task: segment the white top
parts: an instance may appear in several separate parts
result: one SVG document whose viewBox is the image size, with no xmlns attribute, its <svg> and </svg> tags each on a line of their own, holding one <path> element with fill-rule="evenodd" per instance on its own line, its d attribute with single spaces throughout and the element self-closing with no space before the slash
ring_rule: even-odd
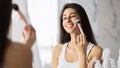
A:
<svg viewBox="0 0 120 68">
<path fill-rule="evenodd" d="M 64 43 L 61 53 L 58 60 L 58 64 L 57 68 L 78 68 L 79 66 L 79 62 L 77 62 L 71 63 L 66 61 L 65 56 L 65 52 L 67 48 L 68 43 Z M 89 43 L 87 47 L 87 51 L 86 55 L 88 56 L 88 55 L 90 51 L 94 45 L 95 44 Z"/>
</svg>

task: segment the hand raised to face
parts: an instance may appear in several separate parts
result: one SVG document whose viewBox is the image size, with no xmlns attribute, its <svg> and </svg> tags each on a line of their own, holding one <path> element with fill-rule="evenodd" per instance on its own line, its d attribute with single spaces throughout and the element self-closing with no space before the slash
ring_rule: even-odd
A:
<svg viewBox="0 0 120 68">
<path fill-rule="evenodd" d="M 86 53 L 86 49 L 87 49 L 88 42 L 84 33 L 81 26 L 80 21 L 81 20 L 77 20 L 77 22 L 76 22 L 79 28 L 80 32 L 81 33 L 77 35 L 76 41 L 78 49 L 81 53 Z"/>
<path fill-rule="evenodd" d="M 24 44 L 30 47 L 32 46 L 36 39 L 36 33 L 34 28 L 30 25 L 26 25 L 22 34 L 23 34 L 24 42 Z"/>
</svg>

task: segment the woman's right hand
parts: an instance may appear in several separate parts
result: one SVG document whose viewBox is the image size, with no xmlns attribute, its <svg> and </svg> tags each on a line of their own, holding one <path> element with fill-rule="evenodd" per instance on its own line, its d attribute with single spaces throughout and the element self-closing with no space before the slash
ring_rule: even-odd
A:
<svg viewBox="0 0 120 68">
<path fill-rule="evenodd" d="M 31 48 L 34 43 L 36 39 L 36 32 L 34 28 L 30 25 L 26 25 L 24 28 L 24 31 L 22 32 L 24 40 L 24 42 L 23 43 L 29 47 Z"/>
<path fill-rule="evenodd" d="M 80 54 L 81 53 L 83 54 L 86 55 L 86 51 L 88 43 L 85 33 L 84 33 L 80 24 L 77 24 L 79 28 L 80 32 L 81 33 L 77 35 L 76 40 L 77 48 Z"/>
</svg>

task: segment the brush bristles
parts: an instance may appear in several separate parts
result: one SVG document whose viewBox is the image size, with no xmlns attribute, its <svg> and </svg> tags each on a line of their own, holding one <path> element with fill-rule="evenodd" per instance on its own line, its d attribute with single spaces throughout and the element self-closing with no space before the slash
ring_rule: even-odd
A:
<svg viewBox="0 0 120 68">
<path fill-rule="evenodd" d="M 79 23 L 80 25 L 80 20 L 78 19 L 77 18 L 76 23 Z"/>
</svg>

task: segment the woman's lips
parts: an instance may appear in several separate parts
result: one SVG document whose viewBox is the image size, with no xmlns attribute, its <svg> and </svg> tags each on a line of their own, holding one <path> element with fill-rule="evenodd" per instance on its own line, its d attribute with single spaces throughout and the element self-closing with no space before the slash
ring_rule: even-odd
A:
<svg viewBox="0 0 120 68">
<path fill-rule="evenodd" d="M 66 27 L 69 28 L 73 27 L 74 24 L 67 24 Z"/>
<path fill-rule="evenodd" d="M 67 28 L 70 28 L 74 25 L 67 25 Z"/>
</svg>

